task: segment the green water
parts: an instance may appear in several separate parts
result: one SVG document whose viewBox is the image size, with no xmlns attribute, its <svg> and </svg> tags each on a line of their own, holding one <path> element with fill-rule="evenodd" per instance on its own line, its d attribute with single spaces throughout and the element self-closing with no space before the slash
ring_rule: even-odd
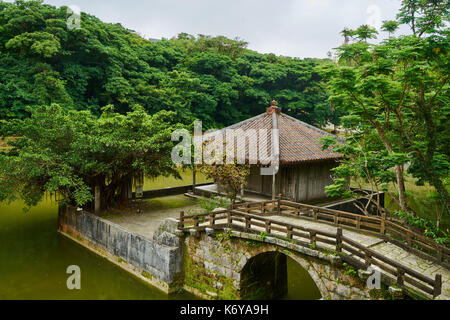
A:
<svg viewBox="0 0 450 320">
<path fill-rule="evenodd" d="M 71 300 L 86 299 L 92 300 L 101 299 L 123 300 L 136 299 L 156 300 L 175 299 L 197 299 L 192 295 L 187 293 L 168 296 L 163 292 L 146 284 L 113 264 L 61 235 L 57 231 L 57 205 L 49 200 L 45 200 L 29 212 L 23 212 L 21 203 L 17 202 L 9 205 L 0 204 L 0 299 L 67 299 Z M 292 260 L 288 258 L 289 293 L 282 299 L 315 299 L 320 298 L 320 294 L 306 271 Z M 69 276 L 66 271 L 69 265 L 78 265 L 81 270 L 81 290 L 67 290 L 66 281 Z M 164 199 L 154 199 L 155 205 L 164 206 Z M 157 187 L 165 181 L 158 179 Z M 175 205 L 171 203 L 166 205 Z"/>
<path fill-rule="evenodd" d="M 21 203 L 15 203 L 8 206 L 4 205 L 0 206 L 0 299 L 148 299 L 152 300 L 175 299 L 194 299 L 191 294 L 173 295 L 169 296 L 155 288 L 151 287 L 104 259 L 57 233 L 57 206 L 53 203 L 46 201 L 27 213 L 23 213 Z M 81 290 L 68 290 L 66 286 L 67 277 L 66 270 L 69 265 L 78 265 L 81 270 Z"/>
</svg>

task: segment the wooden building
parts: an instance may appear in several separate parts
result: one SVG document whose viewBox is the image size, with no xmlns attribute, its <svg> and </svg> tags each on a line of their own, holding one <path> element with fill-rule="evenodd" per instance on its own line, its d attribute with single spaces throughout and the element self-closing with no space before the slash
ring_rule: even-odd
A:
<svg viewBox="0 0 450 320">
<path fill-rule="evenodd" d="M 226 141 L 226 132 L 233 132 L 228 130 L 235 130 L 242 129 L 236 137 L 236 146 L 240 143 L 241 147 L 245 144 L 246 160 L 250 162 L 250 145 L 257 145 L 257 163 L 251 166 L 251 172 L 245 187 L 245 191 L 272 197 L 282 194 L 283 198 L 298 202 L 318 202 L 327 198 L 325 187 L 333 183 L 331 169 L 337 166 L 341 156 L 329 149 L 324 151 L 319 139 L 331 134 L 282 113 L 276 102 L 272 101 L 270 106 L 265 113 L 218 131 L 225 134 L 224 141 Z M 259 132 L 268 131 L 267 153 L 272 160 L 272 168 L 277 167 L 276 174 L 268 175 L 262 175 L 261 167 L 263 167 L 261 159 L 266 158 L 261 153 Z"/>
</svg>

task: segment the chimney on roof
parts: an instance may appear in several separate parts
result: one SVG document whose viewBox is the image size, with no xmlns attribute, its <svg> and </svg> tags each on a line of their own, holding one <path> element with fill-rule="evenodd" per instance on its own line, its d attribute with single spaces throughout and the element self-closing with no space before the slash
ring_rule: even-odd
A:
<svg viewBox="0 0 450 320">
<path fill-rule="evenodd" d="M 281 113 L 281 108 L 278 107 L 278 102 L 274 100 L 273 99 L 270 103 L 269 109 L 268 107 L 267 110 L 267 114 L 272 115 L 275 111 L 277 114 Z"/>
</svg>

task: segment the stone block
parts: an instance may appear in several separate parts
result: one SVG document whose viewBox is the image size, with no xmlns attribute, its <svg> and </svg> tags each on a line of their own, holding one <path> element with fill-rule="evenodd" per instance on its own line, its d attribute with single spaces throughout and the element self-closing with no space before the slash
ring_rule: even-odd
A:
<svg viewBox="0 0 450 320">
<path fill-rule="evenodd" d="M 190 229 L 189 232 L 191 237 L 198 238 L 199 234 L 199 232 L 195 229 Z"/>
<path fill-rule="evenodd" d="M 156 237 L 155 241 L 159 244 L 168 246 L 173 247 L 179 247 L 180 245 L 180 239 L 176 236 L 173 234 L 164 231 L 157 237 Z"/>
</svg>

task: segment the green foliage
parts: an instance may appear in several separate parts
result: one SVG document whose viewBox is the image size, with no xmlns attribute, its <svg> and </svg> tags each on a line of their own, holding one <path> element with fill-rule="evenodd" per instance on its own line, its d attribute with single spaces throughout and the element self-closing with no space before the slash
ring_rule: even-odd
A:
<svg viewBox="0 0 450 320">
<path fill-rule="evenodd" d="M 163 111 L 152 116 L 147 114 L 141 106 L 134 106 L 132 111 L 124 115 L 114 113 L 111 106 L 105 107 L 99 119 L 87 111 L 66 110 L 57 104 L 29 109 L 31 116 L 22 120 L 16 119 L 1 122 L 1 135 L 5 137 L 16 136 L 9 140 L 10 149 L 0 154 L 0 201 L 13 201 L 21 197 L 27 206 L 36 205 L 46 192 L 58 194 L 61 202 L 82 206 L 91 202 L 95 186 L 100 187 L 103 208 L 125 201 L 128 197 L 128 189 L 132 181 L 145 176 L 152 178 L 159 176 L 179 175 L 170 158 L 173 143 L 171 139 L 172 132 L 181 126 L 173 122 L 173 113 Z"/>
<path fill-rule="evenodd" d="M 354 277 L 358 277 L 358 270 L 354 267 L 350 265 L 347 263 L 343 263 L 344 271 L 344 273 L 350 276 Z"/>
<path fill-rule="evenodd" d="M 227 242 L 231 240 L 232 236 L 231 230 L 229 230 L 219 233 L 216 234 L 217 239 L 222 243 Z M 225 245 L 226 249 L 228 250 L 230 249 L 229 245 Z"/>
<path fill-rule="evenodd" d="M 328 104 L 326 93 L 317 85 L 320 78 L 314 68 L 323 62 L 317 59 L 301 59 L 262 54 L 246 49 L 247 43 L 240 39 L 231 39 L 221 36 L 214 37 L 202 35 L 196 37 L 183 33 L 172 39 L 165 39 L 155 42 L 147 40 L 117 24 L 104 23 L 94 16 L 81 13 L 81 29 L 67 29 L 67 7 L 56 8 L 38 1 L 17 1 L 13 3 L 0 2 L 0 118 L 21 118 L 29 116 L 25 106 L 35 107 L 56 103 L 79 110 L 89 110 L 99 116 L 102 107 L 111 104 L 122 114 L 132 110 L 133 104 L 139 104 L 148 112 L 152 114 L 162 110 L 175 111 L 180 122 L 187 124 L 196 119 L 202 120 L 206 129 L 228 125 L 262 113 L 272 99 L 278 100 L 286 113 L 312 124 L 324 124 L 338 121 Z"/>
<path fill-rule="evenodd" d="M 389 33 L 389 35 L 393 34 L 398 28 L 399 27 L 399 23 L 398 21 L 390 20 L 386 20 L 388 21 L 383 21 L 383 24 L 381 28 L 384 31 Z"/>
<path fill-rule="evenodd" d="M 401 219 L 408 225 L 417 228 L 422 231 L 424 235 L 429 237 L 433 239 L 436 243 L 445 245 L 450 247 L 450 239 L 448 230 L 445 231 L 437 228 L 436 224 L 429 220 L 409 214 L 400 210 L 393 213 L 395 216 Z"/>
<path fill-rule="evenodd" d="M 219 188 L 223 188 L 232 204 L 236 200 L 237 196 L 245 185 L 250 172 L 250 164 L 237 164 L 237 159 L 234 159 L 234 163 L 227 163 L 227 146 L 225 142 L 224 145 L 222 154 L 216 152 L 214 155 L 209 161 L 211 163 L 205 163 L 198 166 L 200 170 L 207 178 L 212 180 L 217 184 Z M 204 143 L 204 148 L 209 148 L 208 146 L 215 143 L 213 140 L 206 140 Z"/>
<path fill-rule="evenodd" d="M 213 198 L 202 198 L 198 201 L 198 205 L 207 213 L 211 212 L 215 209 L 220 208 L 226 208 L 230 205 L 230 201 L 228 199 L 221 197 L 215 197 Z"/>
<path fill-rule="evenodd" d="M 345 192 L 342 179 L 354 178 L 361 180 L 374 191 L 387 190 L 387 184 L 395 183 L 398 190 L 398 202 L 402 210 L 407 211 L 405 185 L 405 166 L 408 165 L 408 172 L 421 184 L 428 183 L 435 188 L 441 205 L 444 209 L 445 214 L 449 214 L 450 197 L 445 181 L 448 180 L 450 163 L 449 142 L 449 77 L 450 63 L 448 30 L 443 22 L 448 21 L 449 1 L 441 1 L 403 0 L 397 22 L 385 22 L 383 28 L 390 32 L 394 32 L 398 24 L 409 24 L 413 34 L 387 38 L 376 45 L 366 42 L 375 36 L 375 32 L 365 25 L 354 31 L 346 29 L 341 33 L 345 36 L 355 36 L 359 41 L 345 44 L 337 48 L 338 62 L 321 66 L 321 74 L 324 79 L 330 102 L 337 110 L 347 115 L 341 119 L 345 129 L 346 143 L 328 140 L 324 141 L 325 146 L 334 146 L 334 150 L 344 155 L 344 159 L 336 170 L 336 184 L 328 188 L 329 192 L 334 195 Z"/>
<path fill-rule="evenodd" d="M 262 241 L 265 241 L 266 237 L 267 239 L 267 234 L 265 232 L 261 232 L 260 235 L 260 239 L 261 237 Z"/>
</svg>

